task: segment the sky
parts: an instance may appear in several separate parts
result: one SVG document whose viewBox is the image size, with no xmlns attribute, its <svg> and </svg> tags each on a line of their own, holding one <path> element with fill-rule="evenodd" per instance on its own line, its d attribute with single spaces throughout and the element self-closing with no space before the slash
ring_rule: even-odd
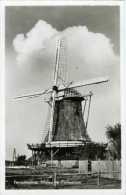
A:
<svg viewBox="0 0 126 195">
<path fill-rule="evenodd" d="M 48 105 L 42 97 L 31 99 L 14 100 L 14 97 L 26 94 L 38 92 L 48 88 L 52 85 L 54 68 L 55 62 L 56 42 L 61 36 L 65 41 L 65 46 L 66 66 L 68 74 L 68 81 L 79 81 L 104 76 L 108 76 L 110 80 L 108 83 L 94 86 L 80 88 L 80 92 L 84 94 L 91 90 L 94 94 L 92 99 L 90 115 L 88 127 L 88 133 L 92 140 L 98 142 L 105 142 L 107 141 L 105 133 L 107 125 L 113 125 L 120 121 L 120 60 L 119 55 L 120 51 L 119 36 L 119 8 L 116 6 L 72 6 L 26 7 L 16 6 L 18 7 L 6 7 L 6 33 L 5 37 L 6 43 L 6 64 L 5 68 L 6 72 L 5 79 L 6 101 L 6 159 L 12 159 L 13 149 L 16 148 L 17 153 L 30 156 L 31 152 L 27 148 L 27 143 L 39 143 L 44 139 L 46 124 L 48 109 Z"/>
</svg>

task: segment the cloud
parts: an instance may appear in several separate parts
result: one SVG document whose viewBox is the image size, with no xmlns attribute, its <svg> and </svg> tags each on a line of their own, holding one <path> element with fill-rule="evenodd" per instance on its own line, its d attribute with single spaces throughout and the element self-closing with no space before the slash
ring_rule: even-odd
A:
<svg viewBox="0 0 126 195">
<path fill-rule="evenodd" d="M 99 33 L 90 32 L 86 26 L 77 26 L 69 27 L 64 30 L 60 32 L 52 27 L 52 26 L 43 20 L 39 20 L 35 25 L 26 35 L 22 34 L 18 34 L 13 41 L 14 48 L 17 54 L 17 62 L 21 67 L 30 65 L 30 66 L 34 66 L 42 60 L 46 61 L 47 63 L 46 65 L 42 63 L 43 66 L 48 66 L 52 62 L 48 59 L 55 59 L 56 45 L 56 40 L 62 37 L 64 38 L 66 51 L 68 69 L 70 70 L 69 75 L 70 79 L 74 79 L 72 77 L 76 71 L 76 76 L 81 77 L 81 76 L 87 78 L 94 76 L 104 75 L 105 74 L 109 74 L 113 65 L 117 64 L 118 58 L 115 54 L 113 49 L 113 45 L 108 37 L 103 34 Z"/>
<path fill-rule="evenodd" d="M 44 21 L 40 20 L 35 25 L 26 35 L 22 34 L 18 34 L 13 41 L 13 45 L 15 50 L 17 53 L 17 61 L 19 65 L 23 65 L 28 63 L 32 61 L 33 60 L 33 61 L 41 56 L 41 53 L 42 51 L 45 47 L 45 42 L 51 37 L 58 32 L 49 24 Z M 31 59 L 32 57 L 32 60 Z"/>
</svg>

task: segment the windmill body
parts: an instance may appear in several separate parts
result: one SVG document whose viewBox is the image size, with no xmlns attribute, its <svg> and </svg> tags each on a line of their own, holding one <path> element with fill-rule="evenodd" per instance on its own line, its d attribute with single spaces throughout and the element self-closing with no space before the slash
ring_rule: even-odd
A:
<svg viewBox="0 0 126 195">
<path fill-rule="evenodd" d="M 62 99 L 57 99 L 55 102 L 54 114 L 53 121 L 52 138 L 52 142 L 60 141 L 68 141 L 66 142 L 73 141 L 86 141 L 88 138 L 82 112 L 82 101 L 84 101 L 85 100 L 83 96 L 81 94 L 74 90 L 70 91 L 69 89 L 69 92 L 67 91 Z M 45 142 L 48 142 L 48 133 L 45 139 Z"/>
</svg>

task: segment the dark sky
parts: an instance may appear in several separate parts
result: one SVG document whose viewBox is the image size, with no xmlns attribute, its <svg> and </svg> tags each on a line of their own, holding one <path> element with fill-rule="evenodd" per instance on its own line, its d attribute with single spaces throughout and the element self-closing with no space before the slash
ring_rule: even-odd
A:
<svg viewBox="0 0 126 195">
<path fill-rule="evenodd" d="M 104 34 L 111 39 L 114 45 L 115 52 L 119 52 L 119 7 L 117 6 L 73 6 L 54 6 L 56 7 L 50 6 L 46 7 L 42 6 L 36 7 L 24 7 L 19 6 L 21 7 L 7 7 L 6 10 L 6 41 L 9 48 L 12 46 L 12 41 L 16 34 L 28 32 L 35 24 L 39 19 L 45 20 L 47 23 L 52 24 L 53 27 L 60 31 L 61 31 L 68 27 L 68 26 L 81 25 L 87 26 L 89 30 L 90 31 L 103 33 Z M 20 21 L 20 26 L 19 24 Z"/>
</svg>

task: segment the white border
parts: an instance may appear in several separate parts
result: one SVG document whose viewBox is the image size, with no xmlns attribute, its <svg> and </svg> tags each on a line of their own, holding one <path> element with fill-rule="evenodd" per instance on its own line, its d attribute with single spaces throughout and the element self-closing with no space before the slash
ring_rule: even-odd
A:
<svg viewBox="0 0 126 195">
<path fill-rule="evenodd" d="M 125 56 L 126 46 L 126 26 L 124 20 L 124 19 L 126 15 L 125 10 L 126 12 L 126 2 L 123 2 L 125 3 L 121 6 L 120 19 L 120 51 L 121 67 L 120 71 L 121 85 L 120 93 L 121 97 L 121 116 L 122 134 L 121 136 L 122 140 L 122 173 L 122 187 L 124 187 L 125 195 L 126 193 L 126 101 L 125 103 L 126 99 L 126 60 Z"/>
<path fill-rule="evenodd" d="M 4 174 L 5 176 L 5 168 L 4 164 L 5 154 L 5 131 L 4 133 L 5 127 L 5 90 L 4 86 L 5 76 L 5 65 L 4 67 L 5 61 L 5 55 L 4 57 L 5 46 L 4 41 L 5 43 L 5 18 L 3 17 L 4 15 L 4 8 L 3 4 L 0 4 L 0 60 L 1 64 L 0 65 L 0 97 L 0 106 L 1 110 L 0 115 L 0 128 L 1 132 L 0 139 L 0 189 L 2 190 L 4 187 L 5 179 Z"/>
<path fill-rule="evenodd" d="M 123 4 L 123 1 L 113 0 L 105 0 L 107 1 L 103 0 L 30 0 L 32 1 L 26 0 L 16 0 L 12 1 L 7 0 L 3 0 L 1 1 L 4 6 L 51 6 L 49 5 L 54 6 L 59 6 L 57 5 L 61 6 L 64 5 L 68 6 L 72 6 L 76 5 L 74 6 L 85 5 L 100 5 L 98 6 L 103 5 L 119 5 Z"/>
<path fill-rule="evenodd" d="M 57 194 L 62 193 L 60 194 L 68 193 L 77 194 L 75 193 L 84 194 L 82 193 L 91 195 L 89 194 L 95 193 L 99 195 L 105 195 L 103 194 L 114 195 L 124 195 L 126 192 L 126 158 L 125 154 L 126 150 L 125 151 L 126 145 L 126 122 L 125 118 L 126 114 L 125 102 L 126 98 L 126 79 L 125 75 L 126 71 L 126 67 L 124 65 L 125 60 L 124 57 L 124 52 L 126 48 L 124 48 L 124 43 L 125 37 L 124 30 L 126 34 L 126 29 L 124 26 L 124 10 L 126 7 L 126 3 L 122 1 L 88 1 L 70 1 L 56 1 L 58 0 L 52 1 L 17 1 L 19 2 L 13 1 L 6 1 L 6 0 L 0 2 L 0 36 L 0 49 L 0 57 L 1 61 L 0 70 L 0 75 L 1 83 L 0 81 L 1 86 L 0 87 L 1 91 L 0 96 L 0 110 L 2 107 L 2 111 L 0 114 L 0 129 L 2 130 L 0 134 L 1 134 L 0 139 L 0 186 L 1 194 L 11 194 L 17 195 L 17 193 L 22 195 L 23 194 L 28 194 L 32 195 L 37 193 L 38 195 L 44 193 L 45 195 L 48 194 Z M 8 6 L 59 6 L 57 5 L 62 6 L 96 6 L 120 6 L 120 24 L 121 22 L 120 29 L 120 38 L 121 44 L 120 48 L 121 52 L 121 69 L 120 73 L 121 83 L 121 113 L 122 135 L 122 189 L 113 189 L 115 190 L 110 189 L 100 190 L 101 189 L 95 190 L 90 189 L 68 190 L 15 190 L 5 190 L 5 176 L 4 178 L 5 172 L 4 158 L 5 156 L 5 130 L 4 132 L 5 126 L 5 99 L 4 101 L 5 93 L 4 85 L 5 73 L 5 65 L 4 67 L 5 62 L 5 58 L 4 54 L 5 48 L 5 7 Z"/>
</svg>

